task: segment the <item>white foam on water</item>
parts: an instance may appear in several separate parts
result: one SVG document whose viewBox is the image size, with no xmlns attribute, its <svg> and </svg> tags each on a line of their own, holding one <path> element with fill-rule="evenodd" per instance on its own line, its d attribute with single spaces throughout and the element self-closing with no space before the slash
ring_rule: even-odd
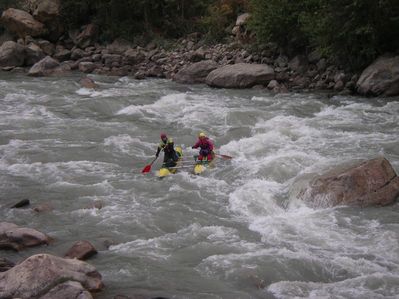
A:
<svg viewBox="0 0 399 299">
<path fill-rule="evenodd" d="M 266 289 L 278 298 L 284 299 L 293 298 L 348 298 L 360 299 L 365 298 L 379 298 L 396 299 L 399 292 L 399 280 L 397 276 L 388 274 L 378 274 L 366 275 L 337 282 L 327 283 L 322 283 L 298 281 L 283 281 L 272 284 Z"/>
<path fill-rule="evenodd" d="M 141 139 L 136 137 L 132 137 L 126 134 L 121 134 L 116 136 L 111 136 L 104 139 L 104 147 L 109 151 L 113 153 L 117 152 L 126 154 L 133 155 L 140 157 L 147 156 L 144 154 L 150 151 L 154 151 L 157 145 L 153 143 L 146 142 Z"/>
</svg>

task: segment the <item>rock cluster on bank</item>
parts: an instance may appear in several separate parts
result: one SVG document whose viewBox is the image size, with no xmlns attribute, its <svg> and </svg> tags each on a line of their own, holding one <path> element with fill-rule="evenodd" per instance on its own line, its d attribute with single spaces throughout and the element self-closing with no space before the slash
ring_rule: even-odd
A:
<svg viewBox="0 0 399 299">
<path fill-rule="evenodd" d="M 1 22 L 13 35 L 0 39 L 4 41 L 0 46 L 0 66 L 5 70 L 13 70 L 18 67 L 31 68 L 27 74 L 34 76 L 45 76 L 63 74 L 75 70 L 86 73 L 120 76 L 132 76 L 137 79 L 152 77 L 172 79 L 182 83 L 205 83 L 210 86 L 228 88 L 249 88 L 255 85 L 264 87 L 275 92 L 286 92 L 290 90 L 330 90 L 334 92 L 355 93 L 366 95 L 382 95 L 391 96 L 398 95 L 399 67 L 398 57 L 390 58 L 382 57 L 365 71 L 361 76 L 346 72 L 314 52 L 307 55 L 286 56 L 273 44 L 266 45 L 262 51 L 250 51 L 241 44 L 249 39 L 244 25 L 248 18 L 248 14 L 240 15 L 233 30 L 237 40 L 230 44 L 205 45 L 196 32 L 180 40 L 168 50 L 151 43 L 145 48 L 133 45 L 125 41 L 117 40 L 108 45 L 101 45 L 97 43 L 98 30 L 94 24 L 89 24 L 76 31 L 64 32 L 60 22 L 58 1 L 37 1 L 30 9 L 31 13 L 10 8 L 2 13 Z M 260 68 L 267 69 L 267 75 L 258 73 Z"/>
<path fill-rule="evenodd" d="M 0 259 L 0 298 L 38 298 L 42 299 L 69 298 L 89 299 L 93 298 L 89 292 L 99 292 L 104 286 L 99 272 L 92 266 L 77 259 L 86 259 L 97 253 L 93 245 L 86 241 L 77 241 L 66 254 L 67 259 L 47 254 L 38 254 L 30 257 L 16 265 L 13 262 L 6 259 Z M 0 222 L 0 249 L 10 249 L 19 251 L 31 247 L 50 244 L 51 239 L 49 236 L 31 228 L 20 227 L 12 223 Z"/>
</svg>

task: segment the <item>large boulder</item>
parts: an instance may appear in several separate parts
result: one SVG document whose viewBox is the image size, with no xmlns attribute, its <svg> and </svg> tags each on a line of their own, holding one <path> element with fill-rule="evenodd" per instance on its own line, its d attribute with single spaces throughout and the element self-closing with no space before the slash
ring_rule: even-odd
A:
<svg viewBox="0 0 399 299">
<path fill-rule="evenodd" d="M 78 288 L 81 292 L 85 289 L 91 292 L 98 292 L 104 287 L 100 273 L 96 271 L 95 267 L 84 262 L 74 259 L 66 259 L 46 254 L 38 254 L 28 258 L 24 261 L 5 272 L 0 273 L 0 298 L 82 298 L 76 295 Z M 84 287 L 84 289 L 80 288 L 80 285 Z M 65 292 L 66 288 L 69 292 Z M 85 298 L 91 298 L 86 296 Z"/>
<path fill-rule="evenodd" d="M 0 48 L 0 67 L 19 67 L 24 65 L 25 58 L 26 56 L 25 47 L 13 41 L 6 41 Z"/>
<path fill-rule="evenodd" d="M 16 264 L 11 261 L 5 258 L 0 257 L 0 272 L 4 272 L 9 270 L 15 266 L 15 265 Z"/>
<path fill-rule="evenodd" d="M 52 21 L 60 16 L 60 0 L 36 0 L 34 4 L 35 6 L 34 5 L 33 15 L 35 19 L 43 23 L 45 23 L 49 21 Z"/>
<path fill-rule="evenodd" d="M 30 36 L 34 37 L 44 35 L 46 31 L 44 24 L 36 20 L 28 13 L 24 11 L 16 9 L 10 8 L 3 12 L 2 16 L 0 20 L 1 22 L 9 31 L 14 33 L 23 38 L 26 36 Z"/>
<path fill-rule="evenodd" d="M 40 245 L 45 244 L 49 244 L 50 238 L 46 235 L 36 230 L 29 228 L 20 227 L 12 223 L 0 222 L 0 248 L 17 250 L 18 251 L 23 249 L 27 247 L 31 247 Z"/>
<path fill-rule="evenodd" d="M 178 72 L 173 79 L 178 82 L 183 83 L 193 84 L 194 83 L 205 83 L 206 78 L 210 72 L 211 72 L 216 69 L 217 69 L 218 65 L 217 63 L 211 60 L 204 60 L 206 61 L 201 61 L 185 67 Z"/>
<path fill-rule="evenodd" d="M 399 197 L 399 178 L 390 164 L 386 159 L 381 157 L 363 162 L 342 170 L 336 169 L 330 172 L 315 178 L 310 184 L 299 193 L 299 197 L 315 207 L 324 207 L 340 205 L 369 206 L 387 205 L 392 203 Z"/>
<path fill-rule="evenodd" d="M 42 296 L 38 299 L 89 299 L 93 299 L 93 297 L 90 292 L 87 291 L 81 284 L 81 283 L 74 281 L 67 281 L 67 282 L 60 284 L 59 284 L 53 288 L 43 296 Z"/>
<path fill-rule="evenodd" d="M 208 74 L 206 80 L 206 84 L 212 87 L 231 88 L 247 88 L 252 87 L 256 85 L 267 85 L 270 80 L 274 79 L 275 74 L 273 69 L 269 66 L 264 64 L 255 64 L 240 63 L 232 65 L 227 65 L 223 67 L 217 69 Z"/>
<path fill-rule="evenodd" d="M 56 60 L 50 57 L 51 56 L 47 56 L 41 60 L 33 65 L 29 71 L 28 74 L 29 76 L 33 76 L 37 77 L 53 75 L 51 74 L 56 73 L 60 66 L 60 63 Z"/>
<path fill-rule="evenodd" d="M 392 96 L 399 95 L 399 55 L 394 57 L 381 57 L 364 70 L 356 84 L 358 94 L 367 95 L 379 96 L 377 95 Z"/>
</svg>

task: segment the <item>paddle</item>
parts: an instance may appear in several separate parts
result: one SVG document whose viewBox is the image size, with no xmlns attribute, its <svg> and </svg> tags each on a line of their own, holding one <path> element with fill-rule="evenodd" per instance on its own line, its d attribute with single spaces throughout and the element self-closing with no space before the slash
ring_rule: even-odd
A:
<svg viewBox="0 0 399 299">
<path fill-rule="evenodd" d="M 215 154 L 215 155 L 224 159 L 229 159 L 229 160 L 234 158 L 232 157 L 227 155 L 219 154 Z"/>
<path fill-rule="evenodd" d="M 154 162 L 156 161 L 158 157 L 155 157 L 150 164 L 147 165 L 143 168 L 142 173 L 143 174 L 145 174 L 151 171 L 151 167 Z"/>
</svg>

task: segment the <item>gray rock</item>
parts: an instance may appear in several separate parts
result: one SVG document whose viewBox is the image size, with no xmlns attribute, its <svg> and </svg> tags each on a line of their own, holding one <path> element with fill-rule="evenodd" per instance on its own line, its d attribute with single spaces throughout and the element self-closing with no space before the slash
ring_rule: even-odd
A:
<svg viewBox="0 0 399 299">
<path fill-rule="evenodd" d="M 43 23 L 54 20 L 60 16 L 60 0 L 37 0 L 39 1 L 35 1 L 36 6 L 34 9 L 33 15 L 35 19 Z"/>
<path fill-rule="evenodd" d="M 13 41 L 6 41 L 0 48 L 0 67 L 16 67 L 23 66 L 24 64 L 25 58 L 26 56 L 25 47 Z"/>
<path fill-rule="evenodd" d="M 145 56 L 143 52 L 135 49 L 128 49 L 124 54 L 125 60 L 127 64 L 136 64 L 144 61 L 145 60 Z"/>
<path fill-rule="evenodd" d="M 379 96 L 377 95 L 392 96 L 399 95 L 399 55 L 394 57 L 380 57 L 373 63 L 363 71 L 359 79 L 356 84 L 357 92 L 363 95 L 370 95 Z"/>
<path fill-rule="evenodd" d="M 251 64 L 239 63 L 241 64 L 229 65 L 225 66 L 217 69 L 213 71 L 207 76 L 206 80 L 206 84 L 213 87 L 230 88 L 249 88 L 256 85 L 266 85 L 270 80 L 274 79 L 275 75 L 273 70 L 270 66 L 261 64 Z"/>
<path fill-rule="evenodd" d="M 206 78 L 210 72 L 216 69 L 217 69 L 218 65 L 217 63 L 211 60 L 206 60 L 204 61 L 198 62 L 191 65 L 183 68 L 175 75 L 173 79 L 178 82 L 181 83 L 186 83 L 190 84 L 197 83 L 205 83 Z"/>
<path fill-rule="evenodd" d="M 80 62 L 79 65 L 79 71 L 83 72 L 84 73 L 92 73 L 97 67 L 97 65 L 95 63 L 91 62 Z"/>
<path fill-rule="evenodd" d="M 89 242 L 85 240 L 81 240 L 83 241 L 78 241 L 74 243 L 72 247 L 69 249 L 65 255 L 66 258 L 76 258 L 80 260 L 85 260 L 97 254 L 97 251 L 93 245 Z"/>
<path fill-rule="evenodd" d="M 11 208 L 19 208 L 24 207 L 30 205 L 30 203 L 29 199 L 24 199 L 20 201 L 13 205 Z"/>
<path fill-rule="evenodd" d="M 309 185 L 302 189 L 298 196 L 314 207 L 324 207 L 340 205 L 369 206 L 381 206 L 393 203 L 399 195 L 399 179 L 391 165 L 385 158 L 378 158 L 359 163 L 353 166 L 342 169 L 342 167 L 317 177 L 311 181 Z"/>
<path fill-rule="evenodd" d="M 4 272 L 9 270 L 15 266 L 15 265 L 16 264 L 11 261 L 5 258 L 0 258 L 0 272 Z"/>
<path fill-rule="evenodd" d="M 90 89 L 93 89 L 97 87 L 97 84 L 95 84 L 94 80 L 88 77 L 83 77 L 85 78 L 82 78 L 79 82 L 82 87 Z"/>
<path fill-rule="evenodd" d="M 71 60 L 79 60 L 81 58 L 88 56 L 88 54 L 83 50 L 78 48 L 71 50 Z"/>
<path fill-rule="evenodd" d="M 46 55 L 51 56 L 55 53 L 55 48 L 54 44 L 46 40 L 39 40 L 38 39 L 37 44 L 43 51 Z"/>
<path fill-rule="evenodd" d="M 71 51 L 62 47 L 56 47 L 55 53 L 53 57 L 55 59 L 61 62 L 66 61 L 71 59 Z"/>
<path fill-rule="evenodd" d="M 75 299 L 93 299 L 92 295 L 85 289 L 83 287 L 80 282 L 72 281 L 67 281 L 67 282 L 60 284 L 53 288 L 45 295 L 40 297 L 39 299 L 70 299 L 68 298 Z"/>
<path fill-rule="evenodd" d="M 288 63 L 288 67 L 293 71 L 297 73 L 305 73 L 308 67 L 308 61 L 306 57 L 301 55 L 297 55 Z"/>
<path fill-rule="evenodd" d="M 42 49 L 37 45 L 32 43 L 33 44 L 29 44 L 25 49 L 26 53 L 25 64 L 27 66 L 31 66 L 43 59 L 46 56 Z"/>
<path fill-rule="evenodd" d="M 0 18 L 1 22 L 9 31 L 14 33 L 23 38 L 28 35 L 34 37 L 44 35 L 46 31 L 44 24 L 36 20 L 28 13 L 24 11 L 16 9 L 10 8 L 3 12 L 1 19 Z"/>
<path fill-rule="evenodd" d="M 91 292 L 99 292 L 103 287 L 101 276 L 94 267 L 84 262 L 74 259 L 65 259 L 47 254 L 38 254 L 28 258 L 24 261 L 6 272 L 0 273 L 0 298 L 39 298 L 44 296 L 50 292 L 55 292 L 57 287 L 59 287 L 57 293 L 63 289 L 63 286 L 59 286 L 66 282 L 78 282 L 87 290 Z M 79 286 L 73 283 L 72 290 L 76 290 Z M 62 298 L 76 298 L 72 296 Z M 46 298 L 59 298 L 57 297 L 43 297 Z"/>
<path fill-rule="evenodd" d="M 30 228 L 26 228 L 20 227 L 12 223 L 0 222 L 0 248 L 8 249 L 12 249 L 18 251 L 23 249 L 27 247 L 31 247 L 45 244 L 49 244 L 50 238 L 46 235 L 36 230 Z"/>
<path fill-rule="evenodd" d="M 58 72 L 60 65 L 58 61 L 54 59 L 49 56 L 46 56 L 46 57 L 35 64 L 32 67 L 29 71 L 28 74 L 30 76 L 40 77 L 41 76 L 48 76 Z"/>
</svg>

